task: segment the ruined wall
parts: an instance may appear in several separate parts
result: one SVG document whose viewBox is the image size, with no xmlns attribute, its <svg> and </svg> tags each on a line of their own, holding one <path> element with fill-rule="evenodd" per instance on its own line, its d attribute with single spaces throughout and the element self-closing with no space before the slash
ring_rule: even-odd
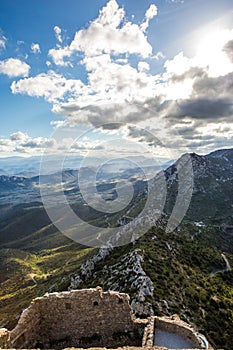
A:
<svg viewBox="0 0 233 350">
<path fill-rule="evenodd" d="M 114 292 L 103 292 L 100 287 L 95 289 L 79 290 L 68 292 L 46 294 L 44 297 L 34 299 L 29 308 L 24 311 L 15 329 L 10 334 L 12 344 L 16 347 L 28 347 L 53 348 L 60 349 L 73 346 L 86 348 L 92 346 L 109 346 L 113 347 L 129 345 L 134 346 L 141 346 L 142 342 L 142 338 L 146 320 L 135 320 L 131 309 L 129 305 L 129 298 L 127 294 Z"/>
<path fill-rule="evenodd" d="M 40 331 L 40 315 L 41 317 L 39 305 L 37 301 L 38 298 L 33 300 L 28 308 L 23 311 L 19 319 L 17 326 L 9 333 L 10 335 L 10 342 L 12 346 L 23 348 L 21 347 L 29 346 L 27 345 L 32 346 L 36 344 L 36 340 L 38 335 Z"/>
<path fill-rule="evenodd" d="M 148 323 L 145 328 L 143 337 L 142 344 L 143 347 L 147 347 L 152 348 L 154 345 L 154 327 L 155 325 L 154 318 L 153 316 L 148 319 Z"/>
<path fill-rule="evenodd" d="M 9 346 L 9 334 L 10 332 L 5 328 L 0 328 L 0 349 L 3 348 L 8 348 Z"/>
<path fill-rule="evenodd" d="M 190 342 L 198 349 L 204 349 L 206 348 L 203 344 L 195 330 L 189 325 L 181 320 L 178 316 L 174 317 L 174 316 L 170 318 L 166 317 L 154 317 L 154 321 L 155 323 L 154 328 L 157 328 L 165 331 L 170 333 L 174 333 L 179 335 L 185 340 Z M 213 348 L 209 346 L 210 350 Z"/>
<path fill-rule="evenodd" d="M 152 316 L 148 319 L 141 320 L 135 318 L 129 304 L 129 297 L 127 294 L 110 291 L 104 293 L 101 288 L 97 287 L 96 289 L 90 289 L 74 290 L 69 292 L 53 293 L 34 299 L 30 305 L 22 314 L 16 327 L 11 331 L 4 329 L 0 329 L 0 348 L 19 348 L 62 349 L 72 347 L 78 348 L 99 347 L 104 347 L 113 348 L 125 346 L 136 346 L 140 348 L 154 348 L 154 329 L 157 328 L 171 333 L 175 333 L 181 336 L 186 340 L 190 342 L 198 349 L 202 349 L 206 348 L 200 338 L 193 328 L 175 316 L 169 318 Z M 210 344 L 208 349 L 213 350 Z"/>
</svg>

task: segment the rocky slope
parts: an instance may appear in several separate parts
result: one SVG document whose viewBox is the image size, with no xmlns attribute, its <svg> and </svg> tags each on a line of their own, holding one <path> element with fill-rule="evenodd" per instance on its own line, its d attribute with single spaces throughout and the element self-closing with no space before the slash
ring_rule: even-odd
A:
<svg viewBox="0 0 233 350">
<path fill-rule="evenodd" d="M 188 212 L 187 213 L 185 219 L 192 221 L 201 221 L 212 224 L 218 224 L 227 221 L 232 221 L 233 195 L 233 149 L 227 150 L 219 150 L 208 155 L 204 156 L 200 156 L 194 153 L 190 155 L 193 171 L 193 179 L 194 183 L 192 197 Z M 169 214 L 172 210 L 177 195 L 178 187 L 178 180 L 177 165 L 181 161 L 179 160 L 166 170 L 165 173 L 168 189 L 168 193 L 165 211 Z"/>
<path fill-rule="evenodd" d="M 132 301 L 131 305 L 136 315 L 141 317 L 145 317 L 152 314 L 159 315 L 168 315 L 177 314 L 184 320 L 192 324 L 208 338 L 210 342 L 224 349 L 230 349 L 232 336 L 233 322 L 232 312 L 233 308 L 232 296 L 233 290 L 233 271 L 227 268 L 223 255 L 227 258 L 229 265 L 233 267 L 233 236 L 227 236 L 218 229 L 211 227 L 198 227 L 194 224 L 184 224 L 179 228 L 179 232 L 168 233 L 162 228 L 155 227 L 133 244 L 113 249 L 101 257 L 97 253 L 98 259 L 94 258 L 94 265 L 92 258 L 85 262 L 68 280 L 70 281 L 68 289 L 88 287 L 102 286 L 104 290 L 113 289 L 129 293 Z"/>
<path fill-rule="evenodd" d="M 102 286 L 104 290 L 112 289 L 130 293 L 134 312 L 141 317 L 153 314 L 164 315 L 179 314 L 182 319 L 196 325 L 200 331 L 206 335 L 210 342 L 226 350 L 230 349 L 232 344 L 233 314 L 233 271 L 228 268 L 233 266 L 233 237 L 222 225 L 232 225 L 233 191 L 233 150 L 221 150 L 205 156 L 191 155 L 194 178 L 193 194 L 189 209 L 183 222 L 172 232 L 166 232 L 166 226 L 178 194 L 178 174 L 177 169 L 180 159 L 162 174 L 166 179 L 168 192 L 165 208 L 160 221 L 151 218 L 151 230 L 136 241 L 124 246 L 112 249 L 111 245 L 99 250 L 91 249 L 79 245 L 62 236 L 49 220 L 40 202 L 16 205 L 3 204 L 3 208 L 8 207 L 7 212 L 1 214 L 0 229 L 0 238 L 1 242 L 0 257 L 1 266 L 0 271 L 1 292 L 0 297 L 0 326 L 13 327 L 20 312 L 36 295 L 42 295 L 47 291 L 59 291 L 77 288 Z M 146 197 L 146 191 L 140 181 L 134 208 L 130 208 L 131 212 L 141 207 Z M 112 225 L 124 224 L 124 220 L 119 221 L 119 216 L 112 216 L 111 221 Z M 22 179 L 11 179 L 17 188 L 23 188 Z M 73 181 L 72 173 L 67 173 L 68 184 Z M 189 190 L 190 182 L 188 178 L 184 186 Z M 229 265 L 226 270 L 226 259 Z"/>
</svg>

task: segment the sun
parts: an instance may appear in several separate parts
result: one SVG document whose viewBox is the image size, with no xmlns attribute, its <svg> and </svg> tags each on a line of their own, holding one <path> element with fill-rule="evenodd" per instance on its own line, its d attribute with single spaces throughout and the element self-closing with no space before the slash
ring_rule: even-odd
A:
<svg viewBox="0 0 233 350">
<path fill-rule="evenodd" d="M 194 58 L 196 65 L 200 67 L 207 68 L 209 77 L 216 77 L 225 75 L 232 71 L 233 71 L 233 65 L 225 49 L 226 44 L 233 39 L 233 30 L 225 29 L 218 27 L 208 27 L 203 30 L 200 30 L 199 34 L 199 38 L 196 45 L 196 54 Z"/>
</svg>

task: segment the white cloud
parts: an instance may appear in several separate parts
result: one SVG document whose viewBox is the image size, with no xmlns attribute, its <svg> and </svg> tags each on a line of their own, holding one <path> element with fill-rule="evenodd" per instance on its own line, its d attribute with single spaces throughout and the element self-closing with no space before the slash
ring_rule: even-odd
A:
<svg viewBox="0 0 233 350">
<path fill-rule="evenodd" d="M 172 60 L 167 60 L 164 65 L 165 69 L 166 69 L 166 73 L 171 75 L 172 74 L 180 75 L 187 71 L 191 68 L 192 64 L 192 63 L 189 58 L 185 57 L 183 52 L 181 52 L 175 56 Z"/>
<path fill-rule="evenodd" d="M 22 131 L 18 131 L 12 134 L 11 134 L 9 139 L 0 139 L 0 153 L 10 154 L 15 153 L 27 153 L 32 155 L 35 154 L 40 154 L 42 150 L 48 148 L 48 147 L 55 150 L 57 145 L 56 146 L 56 141 L 52 138 L 48 138 L 38 137 L 34 138 L 29 136 L 28 134 L 22 132 Z"/>
<path fill-rule="evenodd" d="M 32 137 L 20 131 L 10 134 L 10 138 L 0 139 L 0 153 L 9 154 L 16 153 L 24 153 L 30 155 L 39 155 L 46 149 L 50 151 L 54 154 L 62 153 L 74 153 L 79 155 L 83 154 L 84 156 L 89 150 L 94 150 L 97 152 L 103 148 L 100 140 L 89 140 L 86 136 L 82 137 L 78 140 L 76 139 L 77 135 L 74 137 L 67 138 L 64 136 L 58 139 L 51 137 L 47 138 L 43 137 Z"/>
<path fill-rule="evenodd" d="M 146 19 L 152 19 L 157 15 L 158 11 L 157 6 L 153 4 L 151 4 L 149 8 L 146 12 L 146 16 L 145 14 Z"/>
<path fill-rule="evenodd" d="M 58 26 L 54 26 L 54 29 L 55 35 L 57 39 L 60 43 L 62 43 L 62 39 L 61 34 L 62 31 L 60 27 Z"/>
<path fill-rule="evenodd" d="M 50 55 L 52 59 L 55 64 L 57 65 L 64 66 L 68 66 L 72 64 L 68 61 L 65 61 L 64 58 L 70 57 L 72 54 L 72 50 L 67 46 L 63 48 L 50 49 L 49 52 L 49 57 Z"/>
<path fill-rule="evenodd" d="M 145 102 L 149 107 L 148 100 L 152 101 L 152 111 L 153 109 L 153 99 L 161 104 L 160 113 L 166 109 L 161 105 L 167 101 L 192 98 L 193 87 L 197 78 L 202 77 L 204 73 L 213 77 L 213 67 L 217 65 L 220 54 L 226 61 L 221 74 L 232 70 L 233 64 L 230 57 L 231 44 L 227 46 L 227 53 L 225 47 L 226 43 L 232 38 L 232 31 L 225 32 L 217 35 L 218 43 L 213 45 L 215 55 L 212 55 L 208 66 L 201 49 L 193 58 L 188 58 L 182 52 L 164 63 L 165 73 L 158 75 L 149 74 L 150 67 L 147 62 L 139 60 L 137 69 L 130 65 L 129 60 L 121 56 L 113 57 L 110 52 L 91 56 L 87 54 L 79 63 L 85 66 L 88 76 L 88 81 L 85 85 L 80 80 L 68 79 L 52 71 L 40 74 L 34 77 L 13 82 L 11 87 L 13 93 L 25 93 L 31 96 L 43 97 L 53 104 L 53 112 L 70 118 L 71 123 L 76 118 L 78 122 L 93 123 L 94 117 L 102 123 L 106 113 L 102 110 L 108 105 L 130 103 L 141 104 Z M 115 0 L 111 0 L 100 12 L 99 17 L 88 26 L 84 35 L 89 35 L 88 30 L 98 23 L 102 30 L 105 41 L 105 27 L 119 31 L 130 22 L 124 22 L 119 29 L 118 27 L 125 15 L 124 10 L 119 8 Z M 54 58 L 62 64 L 64 51 L 70 56 L 74 43 L 81 45 L 82 40 L 78 43 L 74 40 L 71 45 L 64 48 L 54 49 Z M 146 18 L 150 19 L 157 13 L 157 9 L 151 5 L 146 14 Z M 116 108 L 115 112 L 116 116 L 108 116 L 116 121 L 124 121 L 125 115 L 120 116 Z M 95 109 L 96 105 L 99 109 L 101 115 L 97 119 Z M 151 114 L 147 113 L 147 118 L 151 118 Z M 75 34 L 79 35 L 82 30 Z"/>
<path fill-rule="evenodd" d="M 213 28 L 211 31 L 207 32 L 205 36 L 201 39 L 199 44 L 197 48 L 197 53 L 193 60 L 193 65 L 201 67 L 208 67 L 208 72 L 209 76 L 215 77 L 228 74 L 229 72 L 233 71 L 233 64 L 227 54 L 224 50 L 224 47 L 226 43 L 233 39 L 233 30 L 226 30 L 228 29 L 221 30 Z"/>
<path fill-rule="evenodd" d="M 233 30 L 215 30 L 207 32 L 202 38 L 197 46 L 196 54 L 192 58 L 186 57 L 182 51 L 172 59 L 166 61 L 164 65 L 165 71 L 161 78 L 161 83 L 158 87 L 160 93 L 163 97 L 164 100 L 170 100 L 185 99 L 194 97 L 195 92 L 193 88 L 195 83 L 200 77 L 203 82 L 203 76 L 211 78 L 223 77 L 226 76 L 225 80 L 228 80 L 227 75 L 233 71 L 233 64 L 229 50 L 231 51 L 231 46 L 229 44 L 233 38 Z M 207 90 L 207 94 L 211 94 L 211 90 Z M 221 93 L 219 90 L 219 97 Z"/>
<path fill-rule="evenodd" d="M 0 139 L 0 146 L 3 147 L 7 147 L 11 146 L 11 141 L 7 139 Z"/>
<path fill-rule="evenodd" d="M 148 63 L 143 61 L 140 61 L 138 64 L 138 68 L 139 72 L 148 71 L 150 70 L 150 67 Z"/>
<path fill-rule="evenodd" d="M 123 104 L 127 101 L 137 101 L 139 102 L 155 95 L 155 77 L 148 75 L 143 71 L 149 67 L 145 62 L 141 64 L 142 71 L 139 71 L 128 64 L 121 65 L 111 60 L 110 56 L 106 54 L 95 57 L 86 57 L 83 61 L 88 72 L 89 70 L 89 84 L 85 86 L 82 90 L 76 91 L 76 95 L 71 98 L 66 102 L 58 104 L 52 110 L 58 114 L 72 117 L 75 116 L 80 122 L 80 119 L 86 122 L 93 120 L 95 114 L 96 116 L 95 106 L 101 108 L 101 111 L 109 105 L 119 104 Z M 121 112 L 116 119 L 124 122 L 124 113 Z M 110 120 L 115 118 L 110 113 L 107 119 Z M 103 117 L 99 116 L 99 122 L 103 122 Z M 90 114 L 90 118 L 88 117 L 88 113 Z M 102 116 L 105 116 L 104 111 Z"/>
<path fill-rule="evenodd" d="M 27 134 L 26 134 L 20 131 L 19 131 L 17 132 L 16 132 L 10 135 L 10 140 L 13 141 L 24 141 L 30 138 L 29 137 Z"/>
<path fill-rule="evenodd" d="M 32 43 L 31 45 L 31 49 L 34 54 L 39 53 L 41 53 L 40 47 L 38 43 Z"/>
<path fill-rule="evenodd" d="M 123 103 L 127 99 L 131 101 L 135 99 L 139 101 L 154 95 L 154 77 L 147 75 L 144 71 L 150 68 L 146 62 L 139 64 L 141 71 L 139 71 L 128 64 L 119 64 L 111 60 L 110 54 L 100 55 L 100 56 L 84 58 L 82 62 L 89 73 L 87 85 L 83 84 L 80 80 L 68 79 L 59 75 L 52 71 L 40 74 L 34 77 L 23 79 L 12 83 L 11 87 L 12 93 L 23 93 L 32 96 L 43 97 L 48 101 L 54 104 L 53 111 L 59 114 L 74 115 L 79 111 L 83 114 L 83 119 L 85 114 L 82 109 L 87 107 L 92 106 L 110 103 Z"/>
<path fill-rule="evenodd" d="M 41 96 L 53 104 L 52 111 L 69 119 L 62 122 L 58 125 L 68 125 L 87 124 L 98 125 L 102 123 L 137 122 L 144 120 L 152 120 L 159 117 L 168 119 L 180 114 L 186 113 L 190 105 L 190 114 L 192 110 L 195 118 L 197 114 L 202 118 L 208 110 L 206 106 L 208 97 L 201 92 L 205 89 L 205 84 L 215 84 L 202 79 L 210 73 L 208 66 L 198 60 L 199 54 L 190 59 L 181 52 L 171 60 L 167 60 L 164 65 L 165 73 L 158 75 L 151 75 L 149 71 L 150 67 L 147 62 L 139 60 L 137 69 L 130 65 L 129 60 L 122 59 L 121 56 L 113 57 L 108 53 L 92 56 L 86 55 L 80 63 L 85 66 L 88 76 L 88 82 L 85 84 L 78 80 L 66 78 L 52 71 L 38 75 L 32 78 L 22 79 L 17 82 L 13 82 L 11 87 L 13 93 L 26 93 L 31 96 Z M 231 45 L 227 45 L 227 52 L 223 48 L 230 36 L 226 36 L 219 48 L 227 60 L 231 63 L 230 55 Z M 223 94 L 217 94 L 223 99 L 227 96 L 226 91 L 230 89 L 225 88 Z M 196 112 L 199 105 L 204 108 L 206 112 Z M 219 103 L 220 109 L 225 106 L 225 102 Z M 215 90 L 212 97 L 217 98 Z M 180 108 L 177 104 L 176 100 L 179 100 Z M 209 87 L 207 96 L 211 91 Z M 214 107 L 209 103 L 210 109 Z M 104 20 L 108 24 L 106 16 Z M 201 98 L 203 101 L 201 106 Z"/>
<path fill-rule="evenodd" d="M 168 74 L 175 74 L 180 75 L 187 71 L 192 67 L 199 67 L 205 69 L 209 76 L 214 77 L 222 76 L 227 74 L 233 71 L 233 63 L 230 58 L 225 49 L 225 45 L 231 40 L 233 39 L 233 30 L 215 30 L 213 29 L 207 33 L 202 37 L 197 46 L 197 51 L 194 57 L 190 58 L 186 57 L 182 51 L 171 60 L 166 60 L 165 67 Z"/>
<path fill-rule="evenodd" d="M 5 49 L 6 45 L 6 42 L 7 40 L 5 36 L 0 34 L 0 49 Z"/>
<path fill-rule="evenodd" d="M 44 97 L 47 101 L 51 102 L 55 102 L 60 99 L 64 98 L 65 95 L 74 93 L 82 89 L 82 85 L 81 81 L 77 80 L 70 79 L 68 80 L 52 71 L 48 73 L 42 73 L 34 77 L 22 79 L 18 81 L 14 81 L 11 86 L 11 89 L 14 94 L 19 93 L 37 97 Z"/>
<path fill-rule="evenodd" d="M 56 142 L 54 139 L 50 139 L 41 137 L 36 137 L 38 138 L 31 138 L 29 139 L 25 142 L 20 145 L 22 147 L 25 149 L 39 149 L 50 148 L 54 148 L 55 145 L 56 147 Z"/>
<path fill-rule="evenodd" d="M 154 59 L 159 60 L 165 58 L 164 54 L 162 54 L 164 53 L 160 51 L 156 53 L 157 54 L 153 56 Z"/>
<path fill-rule="evenodd" d="M 182 4 L 186 1 L 183 0 L 167 0 L 168 2 L 173 3 L 180 3 Z"/>
<path fill-rule="evenodd" d="M 147 10 L 143 23 L 138 25 L 131 22 L 126 18 L 124 9 L 119 7 L 115 0 L 110 0 L 100 12 L 98 18 L 91 22 L 86 29 L 79 30 L 69 46 L 52 48 L 48 53 L 55 64 L 62 66 L 81 65 L 86 69 L 87 77 L 85 82 L 75 79 L 68 79 L 61 75 L 52 71 L 16 81 L 11 84 L 12 93 L 23 93 L 31 96 L 42 97 L 53 104 L 51 111 L 66 118 L 53 123 L 54 127 L 71 126 L 86 124 L 96 126 L 107 123 L 112 123 L 105 128 L 111 130 L 121 127 L 116 123 L 136 123 L 148 128 L 155 125 L 161 124 L 166 131 L 164 138 L 172 147 L 185 146 L 201 148 L 210 145 L 214 136 L 220 144 L 222 137 L 222 132 L 219 127 L 219 122 L 233 125 L 233 110 L 231 106 L 233 61 L 233 31 L 225 30 L 206 33 L 206 38 L 201 35 L 202 41 L 197 47 L 196 54 L 192 57 L 187 57 L 182 51 L 174 57 L 166 60 L 163 73 L 152 75 L 148 60 L 165 58 L 161 51 L 152 57 L 152 48 L 147 39 L 146 31 L 150 19 L 157 15 L 157 7 L 153 5 Z M 209 129 L 209 135 L 204 137 L 206 122 L 218 125 L 217 132 L 213 127 Z M 173 136 L 173 130 L 177 127 L 181 135 L 180 139 Z M 40 143 L 38 139 L 23 144 L 30 146 Z M 191 120 L 190 125 L 185 125 L 180 122 L 187 119 Z M 135 54 L 131 65 L 131 53 Z M 233 135 L 228 133 L 230 141 Z M 56 33 L 60 35 L 60 27 Z"/>
<path fill-rule="evenodd" d="M 124 13 L 122 9 L 119 9 L 115 0 L 111 0 L 102 11 L 98 19 L 91 23 L 87 29 L 77 32 L 73 41 L 70 46 L 71 51 L 81 51 L 88 55 L 94 55 L 104 53 L 121 54 L 125 53 L 132 54 L 138 54 L 144 57 L 148 57 L 152 52 L 152 48 L 139 26 L 130 22 L 126 22 L 120 27 L 119 27 L 123 18 L 122 14 Z"/>
<path fill-rule="evenodd" d="M 83 29 L 76 32 L 74 39 L 69 46 L 63 48 L 53 49 L 49 50 L 49 54 L 57 65 L 68 65 L 64 61 L 64 57 L 69 57 L 76 51 L 82 52 L 87 56 L 99 55 L 104 53 L 116 55 L 123 54 L 137 54 L 143 57 L 149 57 L 152 53 L 152 47 L 147 40 L 147 38 L 144 33 L 145 24 L 142 25 L 142 28 L 138 25 L 126 20 L 125 16 L 125 12 L 123 8 L 120 8 L 115 0 L 110 0 L 104 8 L 100 12 L 98 18 L 91 22 L 87 29 Z M 146 23 L 155 15 L 156 9 L 155 5 L 151 5 L 147 12 Z"/>
<path fill-rule="evenodd" d="M 11 58 L 10 58 L 3 61 L 0 61 L 0 73 L 8 75 L 10 77 L 14 77 L 21 76 L 25 77 L 28 76 L 30 68 L 30 66 L 24 62 L 20 61 L 22 60 Z"/>
<path fill-rule="evenodd" d="M 158 14 L 158 10 L 156 5 L 153 4 L 152 3 L 146 12 L 145 16 L 145 20 L 141 25 L 141 29 L 144 33 L 145 32 L 149 25 L 149 21 L 155 17 Z"/>
</svg>

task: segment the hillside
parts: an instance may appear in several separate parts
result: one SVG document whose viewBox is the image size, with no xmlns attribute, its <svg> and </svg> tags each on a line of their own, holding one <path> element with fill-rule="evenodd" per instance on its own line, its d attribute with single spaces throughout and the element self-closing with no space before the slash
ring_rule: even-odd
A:
<svg viewBox="0 0 233 350">
<path fill-rule="evenodd" d="M 219 347 L 230 350 L 233 333 L 233 320 L 232 316 L 233 304 L 232 300 L 233 292 L 233 271 L 224 272 L 226 265 L 221 255 L 224 251 L 231 267 L 233 264 L 233 237 L 228 237 L 220 231 L 211 227 L 199 228 L 191 224 L 185 224 L 178 232 L 166 233 L 163 227 L 154 227 L 134 244 L 114 249 L 103 259 L 96 262 L 92 271 L 90 271 L 92 259 L 84 264 L 71 281 L 71 287 L 75 288 L 92 287 L 99 285 L 106 290 L 110 289 L 127 292 L 131 295 L 133 307 L 137 316 L 144 317 L 149 314 L 164 315 L 178 314 L 182 319 L 197 326 L 200 331 L 205 334 L 209 341 Z"/>
<path fill-rule="evenodd" d="M 191 204 L 183 222 L 173 233 L 167 233 L 165 229 L 177 195 L 177 162 L 168 168 L 164 173 L 167 182 L 168 194 L 164 213 L 154 227 L 145 235 L 135 242 L 118 248 L 94 249 L 85 247 L 73 242 L 61 234 L 51 223 L 39 200 L 22 204 L 7 203 L 3 205 L 0 224 L 0 281 L 1 285 L 0 304 L 0 326 L 11 328 L 15 325 L 22 309 L 28 305 L 33 297 L 42 295 L 47 291 L 59 291 L 75 288 L 102 286 L 104 290 L 111 289 L 130 293 L 132 300 L 132 306 L 137 316 L 144 317 L 149 314 L 164 315 L 179 314 L 182 319 L 195 324 L 198 328 L 213 344 L 226 350 L 230 350 L 233 333 L 233 273 L 230 269 L 233 265 L 233 235 L 227 233 L 221 228 L 222 224 L 232 225 L 233 187 L 233 150 L 220 150 L 205 156 L 191 154 L 194 176 L 194 189 Z M 136 191 L 133 206 L 126 209 L 135 212 L 141 208 L 145 200 L 145 184 L 142 180 L 134 182 Z M 91 210 L 89 214 L 89 221 L 104 225 L 106 218 Z M 73 197 L 76 187 L 70 187 L 74 180 L 73 172 L 67 172 L 66 178 Z M 24 182 L 26 188 L 30 188 L 32 180 L 11 179 L 17 188 Z M 111 215 L 110 219 L 113 226 L 118 226 L 119 215 Z M 100 184 L 101 191 L 114 192 L 114 187 Z M 75 207 L 81 209 L 82 202 L 77 202 Z M 34 177 L 34 183 L 39 181 Z M 8 186 L 10 180 L 6 179 Z"/>
<path fill-rule="evenodd" d="M 192 163 L 194 179 L 194 185 L 191 202 L 185 218 L 186 220 L 195 221 L 202 221 L 212 225 L 221 223 L 227 221 L 232 222 L 233 192 L 233 149 L 228 150 L 220 150 L 212 153 L 206 156 L 200 156 L 194 153 L 190 155 Z M 166 206 L 166 212 L 170 214 L 177 194 L 177 170 L 176 166 L 179 160 L 166 170 L 165 173 L 168 185 L 168 194 Z"/>
</svg>

